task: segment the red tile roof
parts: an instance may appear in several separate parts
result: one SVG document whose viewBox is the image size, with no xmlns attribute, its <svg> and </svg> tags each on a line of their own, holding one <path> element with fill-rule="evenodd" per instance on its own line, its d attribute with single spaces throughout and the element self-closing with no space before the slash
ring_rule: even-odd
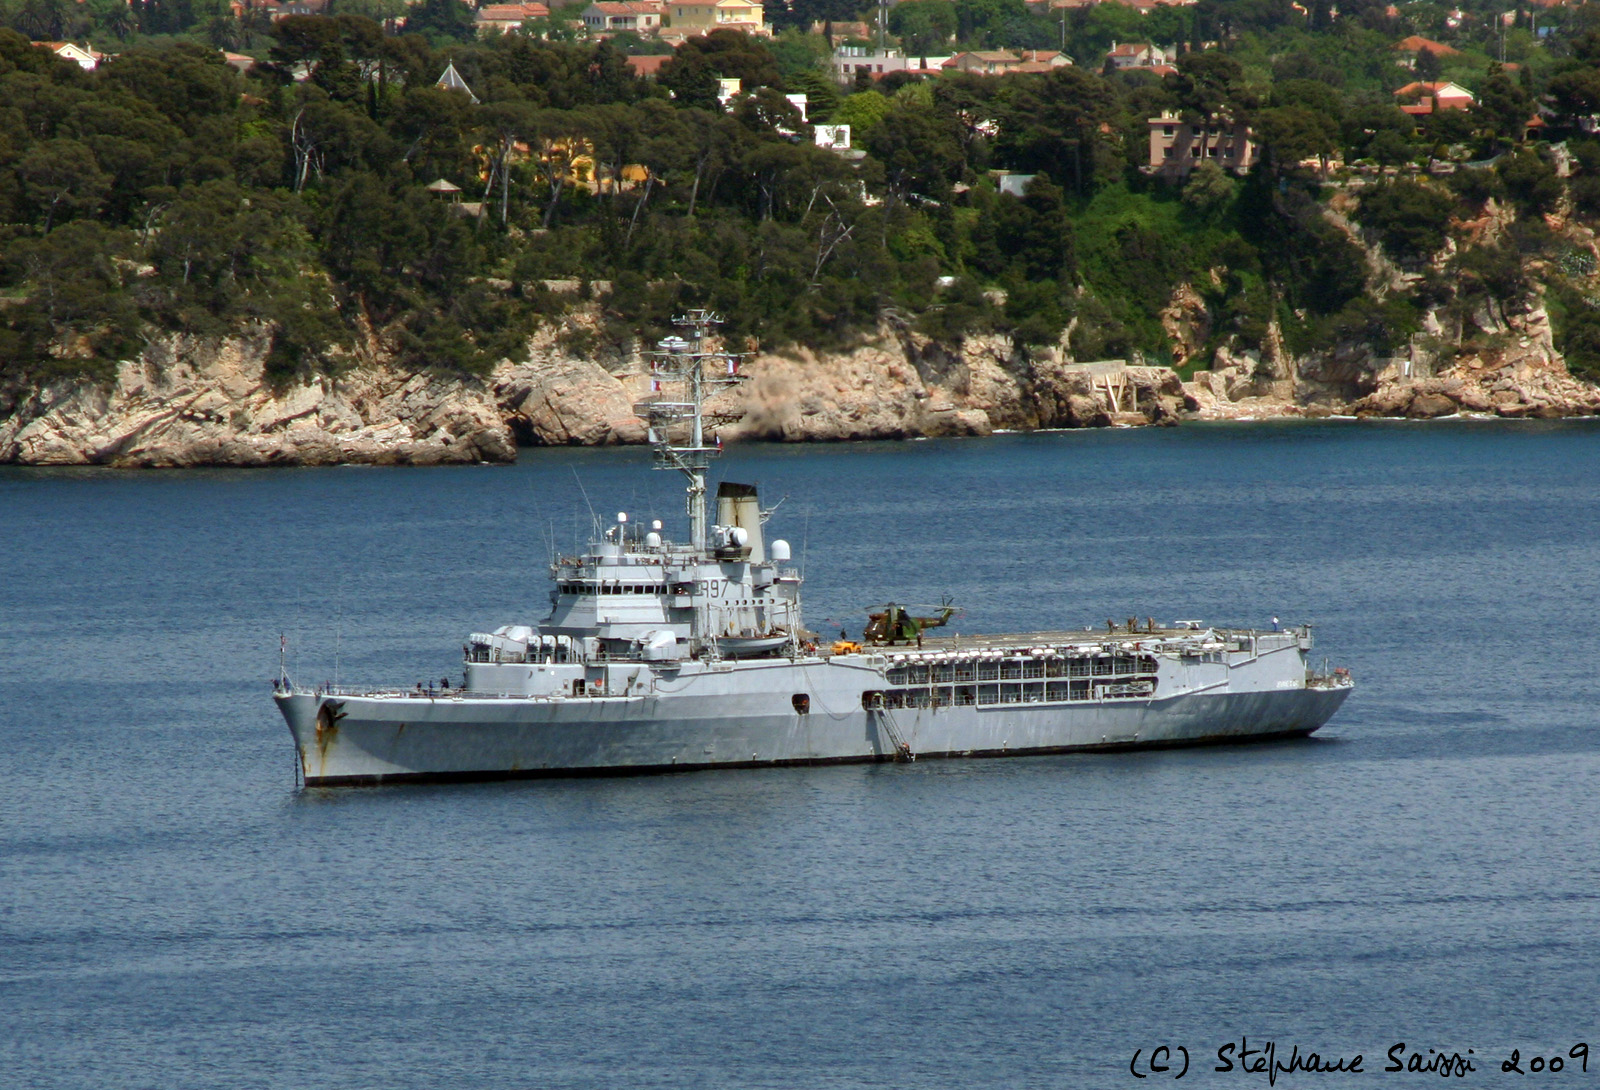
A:
<svg viewBox="0 0 1600 1090">
<path fill-rule="evenodd" d="M 1460 55 L 1460 51 L 1448 46 L 1417 35 L 1412 35 L 1395 44 L 1392 48 L 1397 51 L 1416 53 L 1426 51 L 1437 56 L 1449 56 Z"/>
<path fill-rule="evenodd" d="M 630 56 L 626 57 L 626 63 L 636 76 L 643 78 L 652 78 L 658 74 L 662 66 L 673 57 L 670 53 L 660 55 L 648 55 Z"/>
</svg>

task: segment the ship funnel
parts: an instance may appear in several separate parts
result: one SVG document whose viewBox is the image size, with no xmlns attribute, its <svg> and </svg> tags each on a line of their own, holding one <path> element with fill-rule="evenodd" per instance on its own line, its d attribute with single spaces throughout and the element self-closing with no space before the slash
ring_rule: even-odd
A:
<svg viewBox="0 0 1600 1090">
<path fill-rule="evenodd" d="M 756 486 L 729 482 L 721 482 L 718 487 L 716 524 L 727 527 L 736 527 L 745 531 L 747 545 L 749 549 L 748 559 L 756 564 L 766 560 L 763 542 L 760 511 Z"/>
</svg>

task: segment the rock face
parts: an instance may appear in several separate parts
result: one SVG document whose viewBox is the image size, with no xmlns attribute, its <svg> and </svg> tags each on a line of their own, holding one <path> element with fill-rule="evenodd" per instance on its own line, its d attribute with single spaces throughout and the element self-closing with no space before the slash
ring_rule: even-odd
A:
<svg viewBox="0 0 1600 1090">
<path fill-rule="evenodd" d="M 177 337 L 155 343 L 139 360 L 122 363 L 110 388 L 67 381 L 23 393 L 0 424 L 0 461 L 42 465 L 103 464 L 121 466 L 263 465 L 352 463 L 427 464 L 515 460 L 515 444 L 486 384 L 403 373 L 377 365 L 276 390 L 264 381 L 265 336 L 201 343 Z"/>
<path fill-rule="evenodd" d="M 147 467 L 204 465 L 431 464 L 515 461 L 517 442 L 591 445 L 644 440 L 644 424 L 633 415 L 631 391 L 599 365 L 548 351 L 517 364 L 505 361 L 486 379 L 402 372 L 381 362 L 279 388 L 264 379 L 265 335 L 214 342 L 175 337 L 154 343 L 138 360 L 124 362 L 109 388 L 73 380 L 13 393 L 0 404 L 0 462 L 42 465 L 98 464 Z"/>
<path fill-rule="evenodd" d="M 712 405 L 727 421 L 717 431 L 726 440 L 822 441 L 987 434 L 999 430 L 1175 423 L 1181 418 L 1247 419 L 1344 413 L 1425 418 L 1468 412 L 1521 418 L 1600 414 L 1600 388 L 1573 379 L 1553 346 L 1546 314 L 1536 307 L 1518 316 L 1485 316 L 1497 332 L 1475 353 L 1413 351 L 1403 359 L 1375 359 L 1366 345 L 1350 344 L 1298 358 L 1286 351 L 1274 327 L 1258 348 L 1236 353 L 1224 348 L 1186 384 L 1168 368 L 1074 363 L 1058 348 L 1023 351 L 999 335 L 974 336 L 954 345 L 934 342 L 902 326 L 885 324 L 871 340 L 849 351 L 822 355 L 805 350 L 756 357 L 745 366 L 750 381 L 721 395 Z M 517 445 L 643 443 L 647 431 L 633 406 L 650 392 L 637 347 L 610 347 L 599 357 L 563 346 L 562 332 L 577 330 L 593 342 L 599 311 L 569 313 L 566 328 L 546 327 L 528 343 L 524 360 L 503 362 L 486 378 L 407 373 L 395 368 L 374 348 L 363 366 L 278 389 L 264 378 L 265 333 L 213 342 L 171 337 L 153 343 L 140 359 L 123 363 L 110 386 L 68 381 L 33 389 L 0 391 L 0 464 L 145 466 L 325 464 L 428 464 L 513 461 Z M 1199 322 L 1198 297 L 1189 292 L 1162 317 L 1177 326 Z"/>
<path fill-rule="evenodd" d="M 633 399 L 624 384 L 595 362 L 561 359 L 542 363 L 502 364 L 491 377 L 494 398 L 501 415 L 523 445 L 597 445 L 644 442 L 646 429 L 642 420 L 633 413 Z"/>
<path fill-rule="evenodd" d="M 956 349 L 910 333 L 885 327 L 872 343 L 822 359 L 804 349 L 792 355 L 763 355 L 747 365 L 751 382 L 724 395 L 715 406 L 736 421 L 722 429 L 724 438 L 814 441 L 988 434 L 994 431 L 1121 424 L 1175 423 L 1187 406 L 1181 383 L 1169 368 L 1129 367 L 1109 377 L 1062 358 L 1058 350 L 1019 353 L 1005 337 L 971 337 Z"/>
<path fill-rule="evenodd" d="M 430 464 L 514 461 L 517 445 L 643 443 L 647 428 L 632 408 L 649 390 L 636 352 L 611 351 L 604 365 L 561 348 L 559 330 L 546 329 L 531 341 L 524 361 L 504 361 L 485 379 L 404 373 L 376 359 L 344 373 L 277 388 L 264 378 L 266 335 L 205 342 L 176 337 L 154 343 L 139 360 L 124 363 L 109 388 L 75 381 L 15 392 L 0 401 L 0 462 L 45 465 L 96 464 L 127 466 L 374 464 Z M 1170 369 L 1128 367 L 1109 377 L 1065 361 L 1054 350 L 1024 355 L 1002 337 L 972 338 L 956 349 L 886 327 L 874 341 L 852 351 L 827 357 L 766 355 L 749 362 L 749 381 L 714 406 L 736 421 L 721 428 L 723 437 L 803 441 L 984 434 L 1000 429 L 1170 423 L 1192 405 Z"/>
<path fill-rule="evenodd" d="M 1556 418 L 1600 414 L 1600 389 L 1572 378 L 1553 345 L 1549 320 L 1542 307 L 1506 320 L 1503 332 L 1491 350 L 1458 355 L 1446 362 L 1423 360 L 1421 369 L 1392 364 L 1377 374 L 1373 391 L 1350 406 L 1357 415 L 1427 418 L 1463 413 L 1488 414 L 1513 418 Z"/>
<path fill-rule="evenodd" d="M 1521 418 L 1554 419 L 1600 413 L 1600 390 L 1572 379 L 1565 370 L 1513 365 L 1492 366 L 1473 356 L 1436 376 L 1413 378 L 1390 376 L 1371 394 L 1350 406 L 1360 416 L 1406 417 L 1420 419 L 1465 413 Z"/>
<path fill-rule="evenodd" d="M 1466 413 L 1514 418 L 1560 418 L 1600 414 L 1600 388 L 1572 377 L 1554 345 L 1548 315 L 1537 305 L 1513 316 L 1481 315 L 1475 323 L 1493 331 L 1478 351 L 1458 352 L 1434 336 L 1399 357 L 1374 357 L 1366 345 L 1348 344 L 1300 358 L 1283 357 L 1279 373 L 1256 362 L 1252 353 L 1235 359 L 1220 351 L 1213 370 L 1197 372 L 1184 388 L 1197 407 L 1196 419 L 1256 419 L 1347 414 L 1365 417 L 1433 418 Z"/>
</svg>

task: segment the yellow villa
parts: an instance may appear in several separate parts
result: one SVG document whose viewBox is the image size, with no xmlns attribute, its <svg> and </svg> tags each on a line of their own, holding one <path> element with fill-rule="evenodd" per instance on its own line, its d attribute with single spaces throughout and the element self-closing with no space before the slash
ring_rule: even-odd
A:
<svg viewBox="0 0 1600 1090">
<path fill-rule="evenodd" d="M 700 32 L 723 28 L 740 30 L 754 34 L 766 34 L 763 4 L 757 0 L 669 0 L 666 6 L 673 29 Z"/>
</svg>

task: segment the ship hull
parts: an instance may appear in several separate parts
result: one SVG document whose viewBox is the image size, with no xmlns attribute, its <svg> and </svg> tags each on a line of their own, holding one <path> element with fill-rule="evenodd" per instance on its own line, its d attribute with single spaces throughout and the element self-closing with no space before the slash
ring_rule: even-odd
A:
<svg viewBox="0 0 1600 1090">
<path fill-rule="evenodd" d="M 908 752 L 919 758 L 989 757 L 1250 742 L 1310 735 L 1326 723 L 1351 691 L 1346 687 L 1191 693 L 1157 699 L 1061 704 L 933 707 L 875 711 L 862 709 L 859 689 L 819 693 L 815 676 L 804 678 L 812 698 L 808 713 L 775 709 L 772 696 L 722 697 L 714 715 L 703 698 L 646 695 L 563 701 L 480 698 L 465 694 L 430 697 L 350 697 L 297 693 L 277 697 L 295 739 L 306 784 L 322 786 L 657 772 L 892 760 Z"/>
</svg>

